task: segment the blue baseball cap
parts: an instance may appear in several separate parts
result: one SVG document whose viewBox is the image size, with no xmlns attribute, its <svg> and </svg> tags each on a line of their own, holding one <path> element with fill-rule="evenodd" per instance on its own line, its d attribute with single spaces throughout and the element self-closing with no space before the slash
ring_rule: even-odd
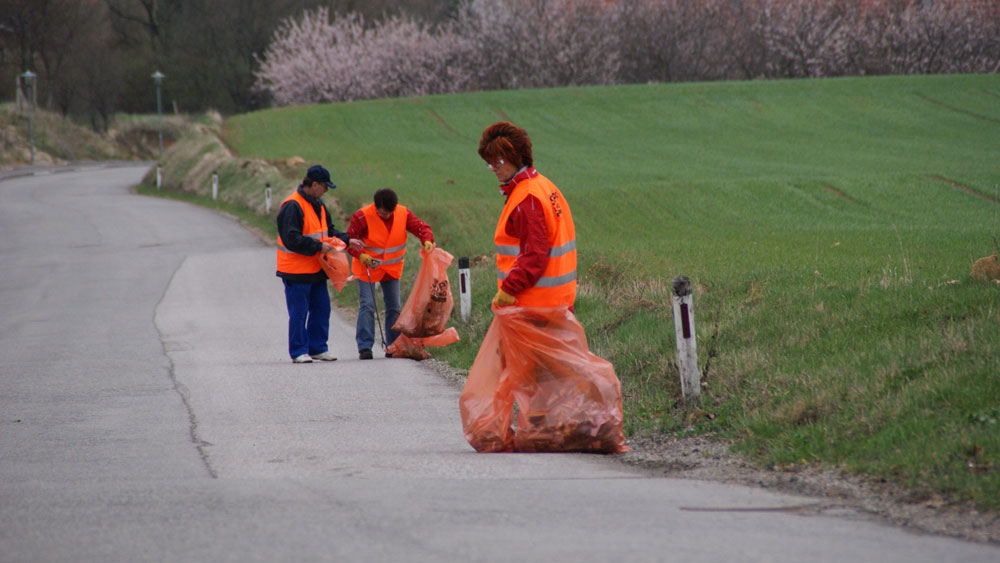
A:
<svg viewBox="0 0 1000 563">
<path fill-rule="evenodd" d="M 329 171 L 321 165 L 314 165 L 309 168 L 306 177 L 311 181 L 323 183 L 330 189 L 336 188 L 336 185 L 331 181 L 331 177 Z"/>
</svg>

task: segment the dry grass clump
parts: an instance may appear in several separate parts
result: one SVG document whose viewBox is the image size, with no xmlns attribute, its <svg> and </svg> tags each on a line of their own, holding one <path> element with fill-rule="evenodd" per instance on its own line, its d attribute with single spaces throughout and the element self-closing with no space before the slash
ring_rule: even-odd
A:
<svg viewBox="0 0 1000 563">
<path fill-rule="evenodd" d="M 981 258 L 974 262 L 971 272 L 971 278 L 981 281 L 985 281 L 1000 280 L 1000 262 L 997 255 L 993 255 Z"/>
</svg>

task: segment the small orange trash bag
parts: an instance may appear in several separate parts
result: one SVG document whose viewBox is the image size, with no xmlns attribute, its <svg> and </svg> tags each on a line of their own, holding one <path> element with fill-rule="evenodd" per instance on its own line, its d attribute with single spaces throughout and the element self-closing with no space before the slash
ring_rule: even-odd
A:
<svg viewBox="0 0 1000 563">
<path fill-rule="evenodd" d="M 447 270 L 453 259 L 452 255 L 439 247 L 429 253 L 421 249 L 420 254 L 422 262 L 409 296 L 392 328 L 397 331 L 412 338 L 422 338 L 436 335 L 444 332 L 454 306 Z"/>
<path fill-rule="evenodd" d="M 327 275 L 336 291 L 340 292 L 346 284 L 351 273 L 349 260 L 347 254 L 342 251 L 346 248 L 346 244 L 340 239 L 329 237 L 323 237 L 321 241 L 326 242 L 334 248 L 334 252 L 319 253 L 319 261 L 322 269 Z"/>
<path fill-rule="evenodd" d="M 466 439 L 479 452 L 517 451 L 526 452 L 586 452 L 619 453 L 629 449 L 625 444 L 620 386 L 612 364 L 590 353 L 583 327 L 565 305 L 556 308 L 505 307 L 494 310 L 495 316 L 473 364 L 460 398 L 460 410 Z M 516 424 L 512 426 L 513 406 L 517 404 Z"/>
<path fill-rule="evenodd" d="M 412 338 L 402 334 L 385 350 L 395 358 L 411 358 L 419 361 L 427 359 L 431 356 L 424 348 L 427 347 L 441 347 L 458 341 L 459 337 L 455 327 L 450 327 L 440 334 L 423 338 Z"/>
</svg>

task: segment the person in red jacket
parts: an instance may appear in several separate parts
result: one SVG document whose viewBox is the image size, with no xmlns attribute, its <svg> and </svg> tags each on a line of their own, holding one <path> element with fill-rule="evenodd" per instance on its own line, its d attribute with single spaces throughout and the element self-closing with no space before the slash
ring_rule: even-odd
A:
<svg viewBox="0 0 1000 563">
<path fill-rule="evenodd" d="M 497 256 L 498 290 L 492 302 L 494 306 L 553 307 L 566 304 L 572 312 L 575 299 L 577 274 L 575 229 L 569 204 L 555 185 L 537 171 L 533 165 L 531 141 L 525 130 L 508 122 L 496 122 L 482 132 L 478 152 L 501 184 L 500 191 L 507 198 L 494 234 Z"/>
<path fill-rule="evenodd" d="M 347 252 L 352 256 L 352 274 L 358 279 L 359 295 L 359 311 L 356 330 L 356 339 L 360 360 L 373 359 L 375 311 L 374 283 L 379 283 L 382 289 L 385 311 L 386 346 L 391 345 L 400 334 L 392 328 L 401 311 L 399 281 L 403 270 L 407 233 L 415 235 L 429 253 L 434 249 L 434 240 L 431 228 L 405 207 L 398 204 L 398 195 L 392 189 L 380 189 L 374 193 L 374 202 L 358 210 L 352 215 L 347 232 L 353 243 Z M 360 243 L 355 243 L 354 239 L 360 239 Z"/>
</svg>

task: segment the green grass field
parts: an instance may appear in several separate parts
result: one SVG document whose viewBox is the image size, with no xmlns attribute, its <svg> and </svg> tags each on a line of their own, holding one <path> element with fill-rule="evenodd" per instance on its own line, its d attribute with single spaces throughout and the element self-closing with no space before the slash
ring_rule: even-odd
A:
<svg viewBox="0 0 1000 563">
<path fill-rule="evenodd" d="M 595 353 L 612 361 L 622 382 L 628 433 L 693 432 L 724 437 L 761 464 L 789 469 L 814 462 L 841 467 L 989 509 L 1000 509 L 1000 285 L 977 282 L 968 276 L 973 260 L 996 252 L 1000 188 L 1000 75 L 972 75 L 676 84 L 497 92 L 283 108 L 233 117 L 224 122 L 225 141 L 242 156 L 278 159 L 296 155 L 332 168 L 340 205 L 349 212 L 368 202 L 376 188 L 389 187 L 434 230 L 440 246 L 457 256 L 482 257 L 473 270 L 474 314 L 469 323 L 453 317 L 464 341 L 433 353 L 459 368 L 468 368 L 491 318 L 487 304 L 494 291 L 491 235 L 504 200 L 476 152 L 480 131 L 495 120 L 511 120 L 532 135 L 536 167 L 559 186 L 571 206 L 577 226 L 581 279 L 576 309 Z M 704 390 L 698 405 L 680 401 L 669 288 L 677 274 L 695 281 L 694 309 Z M 337 297 L 348 306 L 354 298 L 350 288 Z"/>
</svg>

